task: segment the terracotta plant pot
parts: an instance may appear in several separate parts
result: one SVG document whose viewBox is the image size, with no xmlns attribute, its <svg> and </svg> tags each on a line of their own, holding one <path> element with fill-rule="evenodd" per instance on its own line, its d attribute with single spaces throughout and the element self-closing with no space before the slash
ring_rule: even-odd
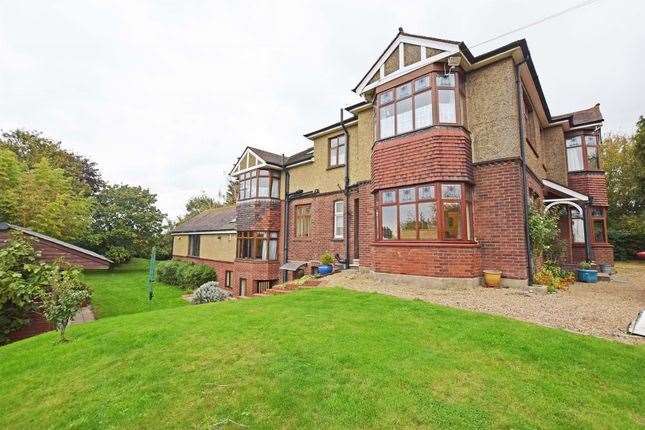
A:
<svg viewBox="0 0 645 430">
<path fill-rule="evenodd" d="M 502 272 L 497 270 L 484 270 L 484 286 L 492 288 L 496 288 L 500 287 L 501 283 L 501 278 Z"/>
</svg>

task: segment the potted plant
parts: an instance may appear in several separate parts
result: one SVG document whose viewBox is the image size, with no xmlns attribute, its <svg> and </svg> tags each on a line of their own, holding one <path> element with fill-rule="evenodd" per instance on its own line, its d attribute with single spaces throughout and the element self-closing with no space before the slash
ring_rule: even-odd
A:
<svg viewBox="0 0 645 430">
<path fill-rule="evenodd" d="M 320 260 L 321 264 L 318 268 L 318 274 L 323 275 L 330 275 L 333 271 L 333 267 L 334 257 L 328 250 L 321 255 Z"/>
<path fill-rule="evenodd" d="M 502 272 L 497 270 L 484 270 L 484 284 L 486 287 L 497 288 L 501 285 L 501 278 Z"/>
<path fill-rule="evenodd" d="M 590 261 L 584 261 L 579 264 L 579 268 L 576 271 L 577 275 L 577 279 L 582 282 L 589 283 L 596 283 L 598 279 L 598 271 L 593 269 L 594 264 Z"/>
</svg>

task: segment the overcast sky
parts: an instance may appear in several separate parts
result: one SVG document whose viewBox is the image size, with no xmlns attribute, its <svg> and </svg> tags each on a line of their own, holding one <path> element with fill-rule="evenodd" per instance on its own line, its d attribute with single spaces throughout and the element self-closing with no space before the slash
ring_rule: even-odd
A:
<svg viewBox="0 0 645 430">
<path fill-rule="evenodd" d="M 246 145 L 289 154 L 306 148 L 309 142 L 301 135 L 338 120 L 338 108 L 360 100 L 351 91 L 402 25 L 406 32 L 476 43 L 577 4 L 579 0 L 535 1 L 365 1 L 227 2 L 205 1 L 36 1 L 0 0 L 0 130 L 33 129 L 62 142 L 64 147 L 95 160 L 107 181 L 143 185 L 158 195 L 160 208 L 172 218 L 182 213 L 186 199 L 203 191 L 215 195 L 225 187 L 226 174 Z M 599 101 L 605 120 L 605 132 L 631 132 L 639 114 L 645 114 L 645 32 L 642 26 L 645 2 L 640 0 L 603 0 L 472 50 L 476 55 L 522 37 L 527 39 L 552 114 L 558 114 L 589 107 Z"/>
</svg>

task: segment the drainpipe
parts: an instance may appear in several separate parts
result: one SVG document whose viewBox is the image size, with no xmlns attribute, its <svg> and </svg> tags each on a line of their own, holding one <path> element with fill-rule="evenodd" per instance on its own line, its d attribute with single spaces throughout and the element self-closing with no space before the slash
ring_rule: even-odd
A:
<svg viewBox="0 0 645 430">
<path fill-rule="evenodd" d="M 581 205 L 582 209 L 583 225 L 584 238 L 585 244 L 585 261 L 591 261 L 590 237 L 587 212 L 588 208 L 593 202 L 593 198 L 591 196 L 589 202 L 590 203 Z"/>
<path fill-rule="evenodd" d="M 344 124 L 343 114 L 344 114 L 342 107 L 340 110 L 340 123 L 345 135 L 345 147 L 346 155 L 344 171 L 344 183 L 345 205 L 344 215 L 345 217 L 345 223 L 344 227 L 345 231 L 345 269 L 349 269 L 350 260 L 349 258 L 350 254 L 349 235 L 349 224 L 350 220 L 349 213 L 349 207 L 350 203 L 349 198 L 349 186 L 350 182 L 349 173 L 349 158 L 350 153 L 349 148 L 349 135 L 347 129 Z"/>
<path fill-rule="evenodd" d="M 283 248 L 283 264 L 286 264 L 288 262 L 289 242 L 289 201 L 290 203 L 289 194 L 289 183 L 290 175 L 287 167 L 284 168 L 285 176 L 285 191 L 284 189 L 285 197 L 284 223 L 284 231 L 283 235 L 284 239 Z M 283 277 L 283 281 L 286 282 L 288 281 L 288 271 L 284 269 Z"/>
<path fill-rule="evenodd" d="M 522 169 L 522 193 L 524 212 L 524 231 L 528 277 L 528 284 L 533 285 L 533 275 L 534 269 L 531 254 L 532 246 L 529 233 L 528 219 L 529 215 L 528 193 L 527 180 L 527 167 L 525 149 L 525 141 L 526 133 L 523 120 L 524 114 L 523 92 L 520 75 L 520 66 L 528 61 L 528 58 L 515 65 L 515 73 L 517 90 L 518 110 L 518 117 L 520 129 L 520 154 Z"/>
</svg>

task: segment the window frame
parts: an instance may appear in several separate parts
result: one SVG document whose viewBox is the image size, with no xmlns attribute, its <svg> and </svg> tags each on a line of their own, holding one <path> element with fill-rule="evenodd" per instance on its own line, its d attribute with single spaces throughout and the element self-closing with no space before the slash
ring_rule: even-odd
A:
<svg viewBox="0 0 645 430">
<path fill-rule="evenodd" d="M 585 244 L 585 234 L 584 217 L 582 213 L 579 213 L 578 209 L 574 208 L 570 208 L 569 213 L 570 223 L 570 227 L 571 241 L 572 245 L 581 244 Z M 579 220 L 582 224 L 582 240 L 577 242 L 576 238 L 574 226 L 574 220 Z M 575 217 L 574 216 L 574 211 L 580 215 Z"/>
<path fill-rule="evenodd" d="M 376 241 L 380 243 L 443 243 L 447 242 L 472 243 L 474 235 L 472 209 L 472 194 L 470 184 L 463 182 L 438 181 L 426 183 L 417 184 L 379 190 L 376 194 Z M 435 203 L 435 222 L 437 234 L 437 239 L 420 239 L 419 205 L 428 202 Z M 460 238 L 447 238 L 445 233 L 444 212 L 444 203 L 460 203 Z M 400 205 L 415 204 L 415 239 L 401 239 Z M 383 222 L 382 211 L 384 207 L 395 207 L 397 228 L 396 233 L 396 239 L 384 239 L 383 234 Z M 442 196 L 442 185 L 460 185 L 460 198 L 446 198 Z M 414 187 L 414 201 L 400 202 L 399 190 Z M 433 186 L 433 196 L 429 198 L 420 198 L 419 189 L 425 186 Z M 383 195 L 387 192 L 394 192 L 394 202 L 383 202 Z"/>
<path fill-rule="evenodd" d="M 295 205 L 294 210 L 294 237 L 298 239 L 308 239 L 311 235 L 311 203 L 304 203 Z M 306 223 L 307 227 L 305 230 L 304 223 L 300 232 L 299 230 L 299 222 Z M 306 214 L 300 212 L 304 212 L 305 209 L 307 209 Z"/>
<path fill-rule="evenodd" d="M 591 223 L 591 227 L 592 239 L 594 243 L 607 243 L 608 238 L 607 235 L 607 211 L 605 207 L 599 206 L 591 206 L 589 209 Z M 596 235 L 595 226 L 596 222 L 602 222 L 602 227 L 603 241 L 596 241 Z M 600 209 L 603 214 L 599 216 L 594 214 L 594 209 Z"/>
<path fill-rule="evenodd" d="M 454 78 L 454 86 L 439 85 L 437 78 L 446 74 L 441 71 L 433 70 L 422 74 L 403 82 L 399 83 L 395 86 L 386 88 L 380 91 L 375 95 L 376 105 L 376 134 L 379 140 L 383 140 L 392 138 L 436 126 L 460 126 L 463 124 L 462 99 L 463 95 L 462 88 L 463 79 L 460 71 L 456 70 L 450 73 Z M 416 128 L 416 106 L 415 99 L 418 95 L 429 91 L 431 98 L 431 125 Z M 440 121 L 439 97 L 439 91 L 449 91 L 453 91 L 454 99 L 454 110 L 455 122 L 444 122 Z M 412 130 L 398 133 L 397 103 L 407 99 L 411 99 Z M 382 137 L 381 122 L 381 109 L 388 106 L 393 106 L 394 132 L 391 136 Z M 400 98 L 397 97 L 397 90 L 407 85 L 411 85 L 411 90 L 410 94 Z M 415 83 L 425 77 L 429 77 L 429 86 L 419 90 L 416 89 Z M 381 99 L 381 94 L 392 92 L 392 98 L 384 103 Z"/>
<path fill-rule="evenodd" d="M 332 168 L 341 167 L 345 165 L 347 161 L 347 152 L 346 137 L 344 133 L 339 135 L 335 136 L 328 139 L 328 168 Z M 339 162 L 340 149 L 342 146 L 344 153 L 344 162 L 342 163 Z M 332 153 L 334 152 L 336 156 L 336 161 L 334 165 L 332 162 Z M 334 148 L 332 148 L 333 141 L 337 141 L 337 146 Z M 343 141 L 342 144 L 340 143 L 341 137 Z"/>
<path fill-rule="evenodd" d="M 236 259 L 242 260 L 265 261 L 277 261 L 279 257 L 278 254 L 278 245 L 279 235 L 277 231 L 237 231 L 237 240 Z M 259 243 L 261 245 L 261 249 L 264 249 L 263 241 L 266 241 L 267 258 L 262 258 L 262 251 L 260 251 L 260 255 L 258 256 L 256 251 Z M 275 242 L 275 247 L 276 251 L 275 258 L 271 258 L 271 242 Z M 244 242 L 248 242 L 249 249 L 248 256 L 245 250 L 247 244 Z"/>
<path fill-rule="evenodd" d="M 589 171 L 602 171 L 599 148 L 601 144 L 600 133 L 597 131 L 590 132 L 586 131 L 581 131 L 575 133 L 567 134 L 565 138 L 565 155 L 567 163 L 567 173 L 571 173 Z M 574 170 L 570 170 L 569 165 L 569 148 L 581 147 L 582 165 L 582 169 Z M 596 148 L 596 159 L 597 167 L 591 167 L 589 161 L 588 146 L 592 146 Z M 580 146 L 573 146 L 569 147 L 567 142 L 580 136 Z M 595 145 L 589 145 L 587 142 L 587 137 L 595 137 Z"/>
<path fill-rule="evenodd" d="M 333 232 L 332 232 L 334 240 L 344 240 L 345 230 L 345 200 L 335 200 L 333 203 Z M 337 227 L 338 229 L 337 220 L 340 215 L 342 222 L 342 228 L 340 236 L 337 233 Z M 337 210 L 337 204 L 341 204 L 342 208 L 339 214 Z"/>
<path fill-rule="evenodd" d="M 280 199 L 280 171 L 272 169 L 265 169 L 259 168 L 237 175 L 238 183 L 238 191 L 237 193 L 238 201 L 243 201 L 257 199 Z M 260 196 L 260 178 L 265 178 L 269 177 L 268 190 L 268 196 Z M 277 195 L 275 198 L 272 192 L 274 185 L 277 187 Z"/>
<path fill-rule="evenodd" d="M 228 288 L 232 288 L 232 271 L 226 270 L 225 272 L 224 287 Z"/>
<path fill-rule="evenodd" d="M 201 235 L 197 234 L 189 234 L 188 237 L 188 250 L 187 255 L 191 257 L 195 257 L 199 258 L 200 256 L 201 239 Z M 196 252 L 194 251 L 196 247 Z"/>
</svg>

